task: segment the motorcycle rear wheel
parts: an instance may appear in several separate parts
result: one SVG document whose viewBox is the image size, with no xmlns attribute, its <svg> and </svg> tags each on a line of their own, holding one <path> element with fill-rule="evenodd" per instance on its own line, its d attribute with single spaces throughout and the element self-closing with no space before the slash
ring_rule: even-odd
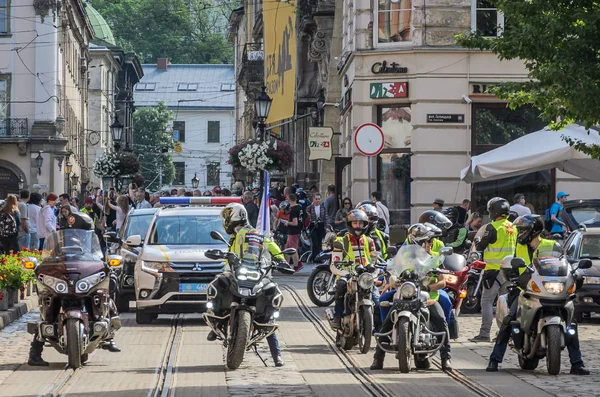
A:
<svg viewBox="0 0 600 397">
<path fill-rule="evenodd" d="M 232 370 L 238 369 L 243 361 L 251 325 L 251 316 L 249 311 L 241 310 L 236 313 L 236 329 L 231 331 L 235 332 L 231 342 L 228 346 L 227 355 L 227 367 Z"/>
<path fill-rule="evenodd" d="M 398 351 L 396 356 L 398 360 L 399 365 L 399 369 L 401 373 L 409 373 L 411 368 L 410 364 L 411 362 L 411 343 L 410 326 L 409 319 L 405 317 L 400 317 L 396 325 L 398 327 L 397 340 Z"/>
<path fill-rule="evenodd" d="M 546 327 L 546 360 L 548 373 L 551 375 L 556 375 L 560 372 L 561 364 L 561 352 L 562 328 L 558 325 L 554 324 Z"/>
<path fill-rule="evenodd" d="M 81 338 L 80 331 L 80 320 L 73 318 L 68 318 L 67 321 L 66 331 L 67 341 L 67 346 L 68 366 L 73 369 L 79 369 L 82 365 Z"/>
<path fill-rule="evenodd" d="M 463 300 L 461 306 L 461 313 L 468 314 L 475 314 L 481 312 L 481 306 L 480 299 L 481 295 L 479 292 L 476 296 L 472 296 L 477 284 L 472 283 L 467 283 L 467 296 Z M 481 292 L 481 286 L 480 289 Z"/>
<path fill-rule="evenodd" d="M 329 294 L 328 286 L 331 281 L 332 274 L 329 270 L 321 269 L 312 272 L 307 281 L 307 292 L 310 299 L 314 304 L 320 307 L 330 306 L 333 302 L 336 296 Z"/>
<path fill-rule="evenodd" d="M 526 370 L 534 370 L 538 367 L 539 363 L 539 359 L 537 358 L 531 359 L 527 359 L 519 355 L 518 358 L 519 365 L 521 369 Z"/>
<path fill-rule="evenodd" d="M 372 334 L 373 334 L 373 312 L 370 307 L 364 306 L 360 308 L 360 316 L 359 320 L 360 326 L 358 338 L 359 348 L 361 353 L 366 354 L 370 350 Z"/>
</svg>

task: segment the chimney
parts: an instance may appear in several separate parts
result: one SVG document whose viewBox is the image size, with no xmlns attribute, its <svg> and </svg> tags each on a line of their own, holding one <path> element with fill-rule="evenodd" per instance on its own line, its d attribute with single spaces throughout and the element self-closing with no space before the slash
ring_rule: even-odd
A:
<svg viewBox="0 0 600 397">
<path fill-rule="evenodd" d="M 167 70 L 168 66 L 169 63 L 168 58 L 158 58 L 157 61 L 157 69 L 160 70 Z"/>
</svg>

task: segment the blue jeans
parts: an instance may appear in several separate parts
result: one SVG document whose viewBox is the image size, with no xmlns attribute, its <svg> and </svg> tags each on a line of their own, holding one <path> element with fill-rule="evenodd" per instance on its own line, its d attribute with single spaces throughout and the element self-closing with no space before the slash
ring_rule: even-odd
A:
<svg viewBox="0 0 600 397">
<path fill-rule="evenodd" d="M 23 235 L 18 237 L 19 250 L 23 249 L 21 248 L 26 248 L 28 249 L 30 245 L 30 237 L 29 233 Z"/>
<path fill-rule="evenodd" d="M 277 337 L 275 333 L 273 333 L 268 337 L 266 338 L 270 349 L 271 354 L 274 360 L 276 357 L 280 355 L 280 349 Z"/>
<path fill-rule="evenodd" d="M 444 290 L 439 290 L 439 297 L 438 301 L 444 313 L 447 323 L 449 324 L 451 323 L 453 319 L 452 312 L 452 303 L 446 291 Z"/>
<path fill-rule="evenodd" d="M 36 231 L 29 234 L 30 238 L 30 243 L 28 248 L 31 250 L 38 250 L 39 248 L 39 239 Z"/>
<path fill-rule="evenodd" d="M 390 302 L 393 300 L 393 296 L 395 292 L 395 289 L 386 292 L 382 294 L 381 295 L 379 300 L 382 301 L 386 301 Z M 380 320 L 383 325 L 384 320 L 386 319 L 391 307 L 390 306 L 384 307 L 380 307 L 379 312 L 380 316 Z"/>
</svg>

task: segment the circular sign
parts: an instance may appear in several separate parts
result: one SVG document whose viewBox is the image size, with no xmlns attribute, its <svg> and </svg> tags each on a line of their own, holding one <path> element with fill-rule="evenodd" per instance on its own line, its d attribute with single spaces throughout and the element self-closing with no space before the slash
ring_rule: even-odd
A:
<svg viewBox="0 0 600 397">
<path fill-rule="evenodd" d="M 378 155 L 382 150 L 384 146 L 384 133 L 378 125 L 371 123 L 364 123 L 357 128 L 354 134 L 354 142 L 357 149 L 363 155 L 370 157 Z"/>
</svg>

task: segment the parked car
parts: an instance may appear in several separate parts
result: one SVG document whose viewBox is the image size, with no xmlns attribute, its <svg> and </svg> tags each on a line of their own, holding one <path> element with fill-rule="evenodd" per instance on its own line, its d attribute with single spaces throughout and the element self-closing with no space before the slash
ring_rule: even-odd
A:
<svg viewBox="0 0 600 397">
<path fill-rule="evenodd" d="M 588 229 L 591 228 L 600 227 L 600 199 L 582 199 L 580 200 L 569 200 L 563 203 L 563 207 L 562 216 L 570 230 L 576 230 L 580 224 L 584 224 Z"/>
<path fill-rule="evenodd" d="M 584 318 L 595 312 L 600 313 L 600 228 L 592 228 L 580 227 L 571 234 L 564 245 L 564 251 L 570 263 L 574 263 L 582 259 L 590 259 L 592 262 L 592 267 L 588 269 L 581 269 L 577 271 L 583 278 L 583 284 L 576 290 L 575 309 L 576 320 L 580 322 Z"/>
<path fill-rule="evenodd" d="M 225 261 L 208 259 L 204 254 L 209 249 L 228 250 L 228 245 L 210 238 L 210 231 L 215 230 L 226 236 L 219 214 L 222 208 L 211 206 L 199 207 L 176 207 L 160 208 L 152 219 L 144 242 L 140 235 L 130 235 L 125 242 L 129 247 L 141 247 L 134 270 L 136 305 L 136 320 L 138 324 L 148 324 L 160 314 L 202 312 L 206 310 L 208 284 L 224 270 Z"/>
<path fill-rule="evenodd" d="M 105 234 L 105 238 L 109 244 L 109 253 L 114 254 L 121 255 L 123 259 L 122 266 L 114 270 L 116 281 L 116 290 L 114 294 L 114 299 L 118 312 L 128 312 L 130 307 L 130 302 L 135 300 L 134 277 L 134 267 L 142 246 L 131 246 L 126 243 L 128 237 L 134 235 L 140 235 L 142 245 L 152 219 L 158 210 L 156 207 L 149 209 L 133 209 L 128 213 L 120 230 L 118 236 L 113 232 L 109 232 Z"/>
</svg>

